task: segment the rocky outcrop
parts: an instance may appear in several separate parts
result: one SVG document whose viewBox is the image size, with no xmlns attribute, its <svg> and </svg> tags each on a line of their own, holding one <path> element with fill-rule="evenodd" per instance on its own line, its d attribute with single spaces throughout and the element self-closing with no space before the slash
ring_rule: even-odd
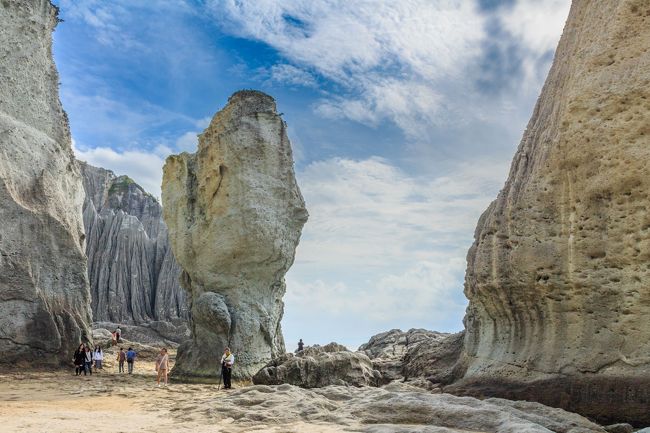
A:
<svg viewBox="0 0 650 433">
<path fill-rule="evenodd" d="M 331 343 L 322 347 L 317 345 L 308 347 L 295 354 L 287 353 L 274 359 L 253 376 L 253 384 L 270 385 L 290 384 L 306 388 L 318 388 L 333 385 L 364 386 L 378 386 L 382 376 L 379 371 L 373 369 L 373 365 L 369 357 L 360 352 L 352 352 L 343 346 L 335 343 Z"/>
<path fill-rule="evenodd" d="M 84 204 L 84 223 L 87 235 L 86 245 L 89 278 L 91 287 L 93 317 L 95 322 L 103 322 L 101 326 L 115 328 L 110 324 L 121 325 L 123 331 L 127 331 L 124 325 L 148 325 L 154 322 L 168 323 L 175 325 L 164 333 L 164 337 L 180 343 L 187 337 L 188 309 L 185 290 L 180 287 L 179 277 L 181 270 L 174 257 L 169 243 L 167 227 L 162 218 L 162 208 L 155 198 L 127 176 L 117 176 L 111 171 L 96 167 L 80 162 L 86 196 Z"/>
<path fill-rule="evenodd" d="M 170 155 L 165 164 L 162 191 L 164 217 L 168 226 L 174 255 L 183 269 L 181 281 L 190 294 L 192 339 L 180 346 L 173 375 L 215 377 L 219 357 L 225 346 L 230 346 L 237 357 L 237 365 L 232 374 L 237 377 L 250 378 L 272 358 L 284 353 L 285 348 L 280 326 L 285 288 L 284 275 L 293 262 L 295 251 L 307 214 L 294 174 L 291 148 L 286 132 L 286 125 L 277 112 L 275 102 L 270 96 L 254 91 L 240 91 L 231 96 L 226 107 L 215 115 L 207 129 L 200 135 L 197 154 Z"/>
<path fill-rule="evenodd" d="M 267 432 L 307 431 L 312 432 L 333 432 L 348 431 L 372 433 L 462 433 L 473 432 L 496 433 L 607 433 L 602 427 L 578 415 L 532 402 L 515 402 L 494 398 L 483 400 L 446 394 L 433 394 L 404 384 L 396 383 L 383 388 L 331 386 L 314 389 L 305 389 L 290 385 L 270 386 L 260 385 L 244 387 L 230 391 L 227 398 L 210 392 L 203 393 L 200 398 L 183 398 L 187 393 L 176 393 L 179 397 L 162 401 L 170 414 L 181 414 L 186 425 L 209 424 L 216 426 L 226 424 L 229 431 L 252 431 L 260 429 Z"/>
<path fill-rule="evenodd" d="M 429 347 L 447 338 L 449 334 L 442 333 L 420 329 L 411 329 L 405 332 L 398 329 L 394 329 L 389 331 L 378 334 L 370 338 L 369 342 L 360 346 L 358 350 L 368 356 L 372 361 L 374 368 L 380 372 L 384 383 L 404 378 L 405 357 L 411 352 L 421 345 Z M 411 371 L 413 377 L 421 375 Z"/>
<path fill-rule="evenodd" d="M 51 54 L 51 34 L 57 23 L 57 10 L 46 0 L 0 1 L 0 142 L 0 269 L 0 362 L 13 362 L 21 360 L 38 360 L 39 365 L 69 361 L 69 356 L 80 341 L 90 339 L 90 297 L 87 278 L 81 208 L 84 199 L 79 170 L 74 161 L 67 118 L 60 104 L 58 93 L 58 76 Z"/>
<path fill-rule="evenodd" d="M 648 48 L 650 11 L 647 0 L 575 0 L 550 72 L 514 160 L 505 187 L 479 220 L 473 247 L 469 250 L 465 292 L 470 301 L 466 319 L 464 391 L 531 399 L 562 407 L 603 420 L 650 424 L 650 293 L 646 285 L 650 272 L 649 166 L 650 160 L 650 52 Z"/>
<path fill-rule="evenodd" d="M 420 378 L 427 382 L 422 383 L 428 388 L 433 387 L 439 387 L 450 384 L 459 378 L 463 373 L 459 366 L 458 361 L 462 355 L 464 344 L 464 332 L 452 334 L 443 334 L 441 337 L 429 339 L 422 343 L 411 348 L 403 357 L 401 374 L 405 380 L 410 381 Z"/>
</svg>

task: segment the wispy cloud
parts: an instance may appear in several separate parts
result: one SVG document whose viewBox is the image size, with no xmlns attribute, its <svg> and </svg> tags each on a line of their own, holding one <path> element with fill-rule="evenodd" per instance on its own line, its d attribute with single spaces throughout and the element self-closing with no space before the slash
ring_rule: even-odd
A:
<svg viewBox="0 0 650 433">
<path fill-rule="evenodd" d="M 382 1 L 368 1 L 346 2 L 336 0 L 316 2 L 304 0 L 285 2 L 268 0 L 256 1 L 212 0 L 210 4 L 215 18 L 227 30 L 237 35 L 265 42 L 276 49 L 291 62 L 315 71 L 323 77 L 344 86 L 347 90 L 341 94 L 325 98 L 317 107 L 317 111 L 328 117 L 345 117 L 364 123 L 375 124 L 383 119 L 393 120 L 411 136 L 419 136 L 419 130 L 434 118 L 441 101 L 441 93 L 435 86 L 458 75 L 470 60 L 480 55 L 479 42 L 484 36 L 482 16 L 472 2 L 460 1 L 433 2 L 420 0 L 394 2 Z"/>
<path fill-rule="evenodd" d="M 424 176 L 410 175 L 386 160 L 377 157 L 362 160 L 333 159 L 312 163 L 297 174 L 310 214 L 310 219 L 304 229 L 295 264 L 288 276 L 287 311 L 290 320 L 311 305 L 319 305 L 320 313 L 340 317 L 355 317 L 369 328 L 399 323 L 443 329 L 459 326 L 465 303 L 462 293 L 465 254 L 471 242 L 475 222 L 501 186 L 507 170 L 507 164 L 487 161 L 471 161 L 450 172 Z"/>
<path fill-rule="evenodd" d="M 421 145 L 433 141 L 440 127 L 456 127 L 460 124 L 486 121 L 484 113 L 499 110 L 505 105 L 533 101 L 550 64 L 550 54 L 556 45 L 568 12 L 570 0 L 518 0 L 490 10 L 481 9 L 475 1 L 450 0 L 435 2 L 423 0 L 345 2 L 337 0 L 315 2 L 307 0 L 280 1 L 276 0 L 237 1 L 233 0 L 210 0 L 208 4 L 221 27 L 235 35 L 263 42 L 274 48 L 300 71 L 307 69 L 340 86 L 335 93 L 326 94 L 314 107 L 316 114 L 329 119 L 348 119 L 374 127 L 385 121 L 391 121 L 404 132 L 408 140 Z M 493 127 L 522 128 L 526 113 L 516 118 L 490 116 Z M 496 26 L 498 34 L 489 35 Z"/>
</svg>

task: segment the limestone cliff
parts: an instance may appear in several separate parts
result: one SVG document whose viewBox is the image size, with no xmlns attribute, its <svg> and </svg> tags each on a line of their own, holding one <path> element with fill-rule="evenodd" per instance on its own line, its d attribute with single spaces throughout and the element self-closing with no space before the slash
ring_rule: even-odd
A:
<svg viewBox="0 0 650 433">
<path fill-rule="evenodd" d="M 466 384 L 472 382 L 481 392 L 536 400 L 604 419 L 615 418 L 650 423 L 650 384 L 650 215 L 647 210 L 650 204 L 650 3 L 646 0 L 575 0 L 550 72 L 514 160 L 504 189 L 481 217 L 468 256 L 465 292 L 470 301 L 466 318 Z"/>
<path fill-rule="evenodd" d="M 284 343 L 280 327 L 285 289 L 284 275 L 293 262 L 295 251 L 307 214 L 294 174 L 291 148 L 286 132 L 286 125 L 277 112 L 275 102 L 270 96 L 254 91 L 240 91 L 231 96 L 225 108 L 215 115 L 209 126 L 199 137 L 199 146 L 196 154 L 183 153 L 167 159 L 164 169 L 162 192 L 164 218 L 168 226 L 173 252 L 183 270 L 181 279 L 190 296 L 192 324 L 192 340 L 180 346 L 173 374 L 178 375 L 214 377 L 223 348 L 229 345 L 237 356 L 238 362 L 233 374 L 239 377 L 251 377 L 272 358 L 284 352 Z"/>
<path fill-rule="evenodd" d="M 51 55 L 51 34 L 57 23 L 57 11 L 48 0 L 0 1 L 0 129 L 0 362 L 23 360 L 36 361 L 40 365 L 67 361 L 78 342 L 90 339 L 90 296 L 86 274 L 86 260 L 83 249 L 84 241 L 82 218 L 83 191 L 79 170 L 74 161 L 67 119 L 58 97 L 58 75 Z"/>
<path fill-rule="evenodd" d="M 80 162 L 86 196 L 84 203 L 84 223 L 87 235 L 86 249 L 91 290 L 93 319 L 109 329 L 107 323 L 124 325 L 131 324 L 145 324 L 156 321 L 173 322 L 182 327 L 189 317 L 185 292 L 179 284 L 180 268 L 174 258 L 168 240 L 167 228 L 162 218 L 162 209 L 157 200 L 127 176 L 116 176 L 113 172 Z M 166 332 L 165 337 L 181 342 L 185 335 L 180 329 L 178 338 Z"/>
</svg>

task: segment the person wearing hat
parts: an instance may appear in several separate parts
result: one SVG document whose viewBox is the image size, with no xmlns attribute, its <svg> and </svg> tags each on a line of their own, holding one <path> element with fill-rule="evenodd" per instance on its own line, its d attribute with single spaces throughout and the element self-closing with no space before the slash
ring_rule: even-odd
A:
<svg viewBox="0 0 650 433">
<path fill-rule="evenodd" d="M 234 364 L 235 358 L 233 353 L 231 353 L 230 348 L 226 347 L 222 356 L 221 361 L 222 376 L 224 385 L 224 389 L 232 389 L 231 382 L 232 368 Z"/>
</svg>

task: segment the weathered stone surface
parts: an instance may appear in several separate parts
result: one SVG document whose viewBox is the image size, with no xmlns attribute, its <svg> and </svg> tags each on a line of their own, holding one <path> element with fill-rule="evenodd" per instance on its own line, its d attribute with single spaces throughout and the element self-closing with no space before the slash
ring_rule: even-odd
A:
<svg viewBox="0 0 650 433">
<path fill-rule="evenodd" d="M 58 97 L 58 76 L 51 54 L 51 33 L 57 23 L 57 10 L 46 0 L 0 1 L 0 140 L 0 362 L 12 362 L 18 360 L 38 360 L 39 365 L 69 361 L 69 356 L 80 341 L 90 339 L 90 299 L 83 248 L 84 240 L 81 210 L 83 194 L 79 170 L 74 160 L 67 120 Z"/>
<path fill-rule="evenodd" d="M 614 424 L 606 426 L 603 428 L 609 433 L 633 433 L 635 429 L 632 425 L 625 423 L 616 423 L 618 424 Z"/>
<path fill-rule="evenodd" d="M 162 209 L 157 200 L 127 176 L 117 176 L 111 171 L 80 162 L 86 196 L 84 203 L 84 223 L 87 235 L 86 248 L 88 259 L 88 270 L 91 287 L 93 316 L 95 322 L 103 322 L 101 326 L 114 330 L 119 325 L 126 332 L 125 325 L 143 325 L 144 329 L 136 330 L 131 326 L 131 335 L 140 334 L 147 337 L 144 342 L 152 342 L 149 323 L 175 323 L 172 327 L 160 327 L 164 338 L 180 343 L 187 337 L 188 308 L 185 290 L 180 287 L 179 277 L 181 270 L 174 257 L 169 242 L 166 226 L 162 218 Z"/>
<path fill-rule="evenodd" d="M 381 378 L 380 372 L 374 369 L 371 360 L 364 354 L 360 352 L 352 352 L 337 343 L 331 343 L 325 346 L 311 346 L 296 354 L 287 353 L 274 359 L 253 376 L 253 384 L 270 385 L 290 384 L 306 388 L 316 388 L 330 385 L 373 386 L 378 386 Z"/>
<path fill-rule="evenodd" d="M 504 189 L 481 217 L 468 256 L 465 292 L 470 301 L 466 319 L 466 373 L 465 390 L 540 401 L 552 405 L 558 405 L 602 420 L 650 423 L 650 292 L 647 285 L 650 269 L 649 168 L 650 158 L 650 49 L 649 6 L 647 0 L 575 0 L 550 72 L 514 160 Z"/>
<path fill-rule="evenodd" d="M 286 132 L 286 125 L 277 112 L 274 99 L 260 92 L 242 91 L 234 94 L 224 109 L 215 115 L 209 126 L 199 137 L 199 146 L 196 154 L 183 154 L 168 157 L 165 165 L 162 192 L 164 217 L 168 226 L 174 255 L 183 269 L 181 281 L 190 294 L 192 325 L 192 340 L 180 346 L 173 374 L 177 376 L 194 376 L 215 377 L 218 370 L 218 360 L 225 346 L 230 346 L 238 359 L 233 373 L 235 377 L 250 378 L 273 357 L 284 353 L 284 343 L 280 327 L 285 289 L 284 275 L 293 262 L 295 251 L 307 214 L 294 174 L 291 148 Z"/>
<path fill-rule="evenodd" d="M 374 368 L 380 371 L 384 383 L 404 378 L 404 360 L 408 353 L 413 351 L 419 346 L 423 344 L 427 345 L 437 345 L 438 341 L 446 339 L 449 334 L 442 333 L 420 329 L 411 329 L 405 332 L 398 329 L 394 329 L 389 331 L 378 334 L 370 338 L 369 342 L 360 346 L 358 350 L 368 356 L 372 361 Z M 415 371 L 411 371 L 412 375 L 416 376 Z"/>
<path fill-rule="evenodd" d="M 430 385 L 446 385 L 458 379 L 464 372 L 459 370 L 458 361 L 462 354 L 464 345 L 464 332 L 452 334 L 444 334 L 438 338 L 431 338 L 415 346 L 407 351 L 402 361 L 402 369 L 401 373 L 405 380 L 411 380 L 417 378 L 424 378 Z"/>
<path fill-rule="evenodd" d="M 240 388 L 229 392 L 227 398 L 208 392 L 198 398 L 186 399 L 181 398 L 167 399 L 163 404 L 174 413 L 183 413 L 183 420 L 209 422 L 219 426 L 221 422 L 228 422 L 228 431 L 251 431 L 257 429 L 274 432 L 299 431 L 339 432 L 346 431 L 377 433 L 465 433 L 469 432 L 496 433 L 606 433 L 603 428 L 576 414 L 530 402 L 512 402 L 500 399 L 481 400 L 469 397 L 458 397 L 447 394 L 432 394 L 404 384 L 391 385 L 385 388 L 329 386 L 324 388 L 306 389 L 290 385 L 271 386 L 259 385 Z M 298 421 L 302 428 L 295 426 Z"/>
</svg>

